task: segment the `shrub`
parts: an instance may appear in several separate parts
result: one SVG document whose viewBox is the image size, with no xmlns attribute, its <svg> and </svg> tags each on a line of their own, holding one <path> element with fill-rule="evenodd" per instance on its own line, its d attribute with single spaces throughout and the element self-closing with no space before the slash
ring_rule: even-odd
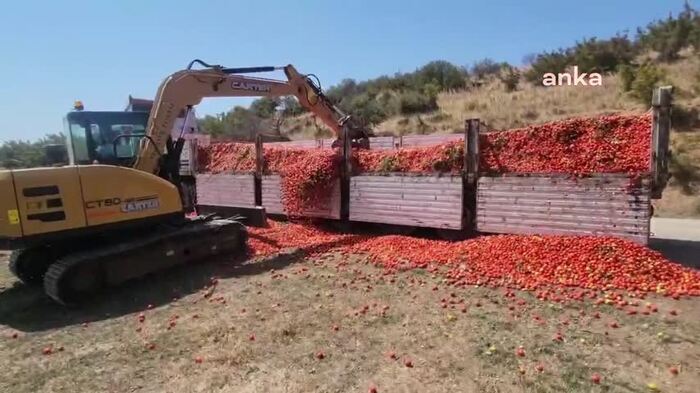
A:
<svg viewBox="0 0 700 393">
<path fill-rule="evenodd" d="M 351 99 L 346 110 L 350 112 L 355 118 L 359 120 L 362 125 L 370 125 L 377 124 L 384 120 L 388 115 L 374 98 L 369 96 L 366 92 L 352 98 Z"/>
<path fill-rule="evenodd" d="M 509 65 L 506 65 L 501 68 L 499 75 L 499 78 L 504 87 L 507 92 L 511 92 L 517 90 L 518 85 L 520 80 L 520 72 L 516 68 Z"/>
<path fill-rule="evenodd" d="M 635 70 L 633 66 L 628 64 L 623 64 L 618 67 L 618 75 L 620 79 L 621 83 L 621 88 L 623 92 L 628 92 L 631 90 L 635 77 Z"/>
<path fill-rule="evenodd" d="M 11 140 L 0 143 L 0 167 L 9 169 L 16 168 L 26 168 L 46 165 L 43 145 L 52 144 L 65 144 L 65 139 L 63 134 L 50 134 L 38 140 L 33 142 L 18 140 Z"/>
<path fill-rule="evenodd" d="M 572 55 L 572 65 L 578 65 L 583 72 L 597 72 L 602 73 L 615 71 L 619 66 L 631 63 L 637 52 L 635 45 L 625 35 L 619 35 L 610 39 L 604 40 L 598 40 L 594 38 L 584 40 L 576 44 L 571 51 Z"/>
<path fill-rule="evenodd" d="M 669 171 L 676 184 L 680 187 L 682 192 L 687 195 L 691 195 L 696 192 L 697 182 L 700 182 L 700 169 L 694 165 L 692 161 L 685 155 L 677 154 L 672 154 L 669 158 Z"/>
<path fill-rule="evenodd" d="M 463 70 L 448 62 L 440 60 L 431 62 L 422 67 L 415 72 L 415 87 L 420 89 L 429 84 L 436 85 L 439 90 L 450 90 L 461 89 L 466 86 L 466 81 L 467 73 Z"/>
<path fill-rule="evenodd" d="M 639 101 L 644 104 L 650 104 L 654 88 L 660 85 L 664 79 L 664 74 L 661 69 L 649 63 L 645 63 L 637 69 L 634 79 L 631 85 L 630 94 Z"/>
<path fill-rule="evenodd" d="M 409 114 L 422 113 L 431 111 L 437 109 L 437 100 L 435 96 L 431 96 L 413 91 L 408 91 L 400 94 L 400 113 L 405 115 Z"/>
<path fill-rule="evenodd" d="M 281 102 L 278 98 L 263 97 L 253 101 L 250 106 L 250 110 L 257 116 L 264 119 L 271 118 L 275 113 L 277 108 Z"/>
<path fill-rule="evenodd" d="M 436 98 L 439 92 L 447 90 L 465 89 L 468 76 L 467 71 L 446 61 L 433 61 L 409 73 L 397 73 L 392 76 L 383 76 L 363 82 L 357 82 L 352 79 L 345 79 L 337 85 L 327 89 L 326 94 L 331 100 L 343 110 L 365 120 L 367 124 L 376 124 L 387 117 L 401 113 L 417 113 L 436 108 Z M 373 104 L 368 103 L 372 100 L 377 101 Z M 422 94 L 427 97 L 415 97 Z"/>
<path fill-rule="evenodd" d="M 536 85 L 541 85 L 542 77 L 545 73 L 552 73 L 556 74 L 565 72 L 569 67 L 577 65 L 581 71 L 586 73 L 595 72 L 601 73 L 614 71 L 622 65 L 630 64 L 638 52 L 638 46 L 624 35 L 618 35 L 612 38 L 604 40 L 599 40 L 595 38 L 587 39 L 577 43 L 572 47 L 536 55 L 531 61 L 530 69 L 524 75 L 525 79 Z"/>
<path fill-rule="evenodd" d="M 416 132 L 421 135 L 429 133 L 433 130 L 432 129 L 419 115 L 416 118 L 417 123 L 416 126 Z"/>
<path fill-rule="evenodd" d="M 498 75 L 500 72 L 503 66 L 508 65 L 508 63 L 503 63 L 497 62 L 489 58 L 485 58 L 474 63 L 470 68 L 470 72 L 475 78 L 482 79 L 491 75 Z"/>
<path fill-rule="evenodd" d="M 448 113 L 444 112 L 438 112 L 433 115 L 429 116 L 427 120 L 431 122 L 441 122 L 446 121 L 452 119 L 452 115 Z"/>
<path fill-rule="evenodd" d="M 305 110 L 299 103 L 295 97 L 288 96 L 281 99 L 281 103 L 282 107 L 283 115 L 287 117 L 291 117 L 299 115 L 305 111 Z"/>
<path fill-rule="evenodd" d="M 686 2 L 683 11 L 679 14 L 677 18 L 670 16 L 665 20 L 657 21 L 650 23 L 646 29 L 638 29 L 638 39 L 641 46 L 646 49 L 650 49 L 658 52 L 660 61 L 669 61 L 677 59 L 679 54 L 680 50 L 688 46 L 693 45 L 696 49 L 700 49 L 700 14 Z"/>
<path fill-rule="evenodd" d="M 400 113 L 400 99 L 398 94 L 390 90 L 386 90 L 377 95 L 376 100 L 378 104 L 382 110 L 387 116 L 391 116 Z"/>
<path fill-rule="evenodd" d="M 675 130 L 680 131 L 687 131 L 692 130 L 699 124 L 700 113 L 697 108 L 689 108 L 685 106 L 677 104 L 675 104 L 671 113 L 672 121 Z"/>
<path fill-rule="evenodd" d="M 545 73 L 552 73 L 556 74 L 565 72 L 567 68 L 572 62 L 572 57 L 566 50 L 560 49 L 557 51 L 549 52 L 545 52 L 536 56 L 529 69 L 523 74 L 526 80 L 536 85 L 542 85 L 542 78 Z"/>
</svg>

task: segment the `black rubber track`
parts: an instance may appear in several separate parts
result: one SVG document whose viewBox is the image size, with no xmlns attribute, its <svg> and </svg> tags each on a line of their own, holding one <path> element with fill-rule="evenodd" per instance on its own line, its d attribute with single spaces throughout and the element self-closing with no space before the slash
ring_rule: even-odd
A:
<svg viewBox="0 0 700 393">
<path fill-rule="evenodd" d="M 59 303 L 70 306 L 91 298 L 89 294 L 94 291 L 79 293 L 68 286 L 74 275 L 79 273 L 82 269 L 87 269 L 94 281 L 110 286 L 118 285 L 130 279 L 187 262 L 196 255 L 200 257 L 210 256 L 217 253 L 237 250 L 243 251 L 247 234 L 244 226 L 237 222 L 225 220 L 214 220 L 206 223 L 196 224 L 163 232 L 156 231 L 148 236 L 90 250 L 85 250 L 66 255 L 51 265 L 44 276 L 44 287 L 46 294 Z M 196 251 L 183 253 L 179 247 L 187 244 L 195 247 L 200 246 Z M 177 249 L 177 257 L 168 258 L 162 257 L 166 250 Z M 231 236 L 235 236 L 237 241 L 234 245 L 229 241 Z M 232 223 L 225 225 L 214 225 L 225 221 Z"/>
<path fill-rule="evenodd" d="M 81 267 L 81 265 L 90 261 L 94 261 L 99 256 L 95 255 L 91 256 L 90 252 L 69 255 L 60 259 L 51 265 L 44 276 L 44 289 L 47 295 L 56 301 L 64 305 L 72 305 L 78 302 L 78 299 L 71 299 L 66 289 L 63 284 L 63 279 L 67 278 L 71 270 L 75 268 Z"/>
<path fill-rule="evenodd" d="M 30 285 L 37 285 L 42 283 L 44 274 L 48 268 L 52 261 L 51 256 L 46 250 L 34 249 L 12 250 L 9 262 L 9 268 L 12 273 L 24 283 Z"/>
</svg>

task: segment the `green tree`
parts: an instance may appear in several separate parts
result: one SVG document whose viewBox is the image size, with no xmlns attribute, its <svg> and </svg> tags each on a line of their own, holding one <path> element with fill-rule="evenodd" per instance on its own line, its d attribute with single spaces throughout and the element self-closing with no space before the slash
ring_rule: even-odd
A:
<svg viewBox="0 0 700 393">
<path fill-rule="evenodd" d="M 542 85 L 542 78 L 545 73 L 552 73 L 556 74 L 565 72 L 567 68 L 572 64 L 572 57 L 568 50 L 560 49 L 558 51 L 546 52 L 536 55 L 529 69 L 523 74 L 526 80 L 536 85 Z"/>
<path fill-rule="evenodd" d="M 305 109 L 301 106 L 296 98 L 291 96 L 286 96 L 288 97 L 283 97 L 280 101 L 280 105 L 282 108 L 282 112 L 283 116 L 287 117 L 291 117 L 299 115 L 305 112 Z"/>
<path fill-rule="evenodd" d="M 590 39 L 586 39 L 576 44 L 571 51 L 571 62 L 584 72 L 595 72 L 602 73 L 615 71 L 621 65 L 631 63 L 637 53 L 637 49 L 633 43 L 624 35 L 619 35 L 610 39 L 604 40 Z"/>
<path fill-rule="evenodd" d="M 239 140 L 253 141 L 258 133 L 262 131 L 263 122 L 261 117 L 257 116 L 253 110 L 240 106 L 235 106 L 227 115 L 225 119 L 224 127 L 226 135 L 234 139 Z"/>
<path fill-rule="evenodd" d="M 420 68 L 415 72 L 416 88 L 420 89 L 427 84 L 432 83 L 440 87 L 441 90 L 450 90 L 463 89 L 466 85 L 466 79 L 467 75 L 465 71 L 446 61 L 438 60 L 440 61 L 433 61 Z"/>
<path fill-rule="evenodd" d="M 686 2 L 684 6 L 684 10 L 675 18 L 670 15 L 667 19 L 650 23 L 646 29 L 638 29 L 638 41 L 643 48 L 656 51 L 659 55 L 659 60 L 664 61 L 671 61 L 677 59 L 681 49 L 693 45 L 696 49 L 700 49 L 700 14 Z"/>
<path fill-rule="evenodd" d="M 644 104 L 650 104 L 654 88 L 659 86 L 663 83 L 665 76 L 661 69 L 654 65 L 649 63 L 645 63 L 639 67 L 635 73 L 635 77 L 631 84 L 630 94 L 640 102 Z"/>
<path fill-rule="evenodd" d="M 497 62 L 489 58 L 485 58 L 474 63 L 469 69 L 470 74 L 478 79 L 482 79 L 488 76 L 493 75 L 498 75 L 503 67 L 509 63 L 503 62 Z"/>
<path fill-rule="evenodd" d="M 518 69 L 506 64 L 501 69 L 498 75 L 499 79 L 507 92 L 511 92 L 517 90 L 521 75 Z"/>
<path fill-rule="evenodd" d="M 368 125 L 377 123 L 390 116 L 402 113 L 402 106 L 404 111 L 424 111 L 436 107 L 437 94 L 442 91 L 460 89 L 465 88 L 468 75 L 467 71 L 446 61 L 433 61 L 409 73 L 397 73 L 392 76 L 382 76 L 367 81 L 359 82 L 352 79 L 345 79 L 335 86 L 328 89 L 326 93 L 329 98 L 343 110 L 361 119 Z"/>
<path fill-rule="evenodd" d="M 198 125 L 200 132 L 211 135 L 212 137 L 217 138 L 223 137 L 225 133 L 224 126 L 224 119 L 226 115 L 225 113 L 221 113 L 215 116 L 207 115 L 204 118 L 198 119 Z"/>
<path fill-rule="evenodd" d="M 65 145 L 65 137 L 61 132 L 54 134 L 48 134 L 34 142 L 18 140 L 12 140 L 5 142 L 0 145 L 0 167 L 7 168 L 26 168 L 42 166 L 47 164 L 44 152 L 44 146 L 50 144 L 58 144 Z"/>
<path fill-rule="evenodd" d="M 250 109 L 254 114 L 260 118 L 267 119 L 272 117 L 275 115 L 277 108 L 280 104 L 281 100 L 277 98 L 264 97 L 255 100 L 250 104 Z"/>
<path fill-rule="evenodd" d="M 422 94 L 415 91 L 408 91 L 400 94 L 400 113 L 406 115 L 420 113 L 436 110 L 438 106 L 437 105 L 436 96 L 432 96 L 427 94 Z"/>
<path fill-rule="evenodd" d="M 366 93 L 359 95 L 352 98 L 348 105 L 348 110 L 358 121 L 364 125 L 370 125 L 377 124 L 382 121 L 387 117 L 387 114 L 375 99 Z"/>
</svg>

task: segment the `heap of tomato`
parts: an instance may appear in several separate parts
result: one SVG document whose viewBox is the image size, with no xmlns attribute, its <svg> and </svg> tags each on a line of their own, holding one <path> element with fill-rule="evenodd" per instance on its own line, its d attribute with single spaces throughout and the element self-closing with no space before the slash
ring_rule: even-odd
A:
<svg viewBox="0 0 700 393">
<path fill-rule="evenodd" d="M 591 118 L 575 118 L 505 131 L 490 132 L 480 135 L 480 172 L 487 173 L 568 173 L 574 175 L 584 175 L 596 173 L 619 173 L 640 174 L 649 171 L 651 132 L 651 114 L 638 115 L 614 115 Z M 433 172 L 454 173 L 462 170 L 464 157 L 464 140 L 434 146 L 409 148 L 394 150 L 358 151 L 355 155 L 359 172 L 396 172 L 429 173 Z"/>
<path fill-rule="evenodd" d="M 568 173 L 574 175 L 583 175 L 597 173 L 627 173 L 633 176 L 648 172 L 650 155 L 650 114 L 605 116 L 594 118 L 577 118 L 506 131 L 488 133 L 480 135 L 480 171 L 486 173 Z M 339 152 L 327 149 L 273 148 L 265 147 L 263 172 L 281 174 L 283 203 L 288 214 L 300 215 L 304 210 L 322 206 L 327 200 L 339 173 L 340 161 Z M 360 150 L 352 152 L 355 172 L 440 173 L 458 173 L 463 169 L 464 155 L 464 141 L 456 141 L 433 146 L 386 150 Z M 253 144 L 233 143 L 217 143 L 199 151 L 199 167 L 210 172 L 250 172 L 255 170 L 255 150 Z"/>
<path fill-rule="evenodd" d="M 700 272 L 669 261 L 658 252 L 630 241 L 613 237 L 504 235 L 488 236 L 457 242 L 452 242 L 393 235 L 383 236 L 371 236 L 333 233 L 308 225 L 270 222 L 270 228 L 251 228 L 249 247 L 255 256 L 267 256 L 286 249 L 299 248 L 311 255 L 334 251 L 367 255 L 374 263 L 389 272 L 422 268 L 447 267 L 442 270 L 448 283 L 455 286 L 472 285 L 485 285 L 535 291 L 540 298 L 554 300 L 560 295 L 570 299 L 579 299 L 588 294 L 611 290 L 622 290 L 635 293 L 656 292 L 671 296 L 700 295 Z"/>
<path fill-rule="evenodd" d="M 291 216 L 302 216 L 304 211 L 325 205 L 327 203 L 334 185 L 339 176 L 339 172 L 341 157 L 336 150 L 324 149 L 316 149 L 312 150 L 300 149 L 265 149 L 265 173 L 278 173 L 281 177 L 281 183 L 282 203 L 287 214 Z"/>
<path fill-rule="evenodd" d="M 404 148 L 396 150 L 361 150 L 352 152 L 355 165 L 356 172 L 392 172 L 415 173 L 458 173 L 463 168 L 464 154 L 464 141 L 454 141 L 438 145 L 424 147 Z"/>
<path fill-rule="evenodd" d="M 540 299 L 581 299 L 598 291 L 622 290 L 633 292 L 657 292 L 672 296 L 700 295 L 700 272 L 668 261 L 659 253 L 632 242 L 610 237 L 498 235 L 457 242 L 449 242 L 398 236 L 374 237 L 326 232 L 312 226 L 271 222 L 270 228 L 251 228 L 249 247 L 256 256 L 267 256 L 288 248 L 300 248 L 312 255 L 334 250 L 367 255 L 374 263 L 390 272 L 409 269 L 441 267 L 450 285 L 487 285 L 535 291 Z M 650 115 L 636 115 L 573 119 L 480 136 L 480 171 L 488 173 L 569 173 L 573 175 L 600 173 L 625 173 L 635 176 L 649 171 Z M 325 201 L 338 177 L 341 156 L 332 149 L 299 149 L 265 148 L 263 173 L 281 175 L 283 202 L 289 214 L 296 215 Z M 353 152 L 354 164 L 358 172 L 458 173 L 462 168 L 464 156 L 463 142 L 451 142 L 436 146 L 394 150 Z M 212 172 L 250 172 L 255 170 L 255 150 L 251 144 L 222 143 L 213 145 L 200 152 L 200 167 Z"/>
<path fill-rule="evenodd" d="M 581 175 L 596 173 L 621 173 L 638 174 L 648 172 L 650 166 L 651 114 L 642 115 L 615 115 L 592 118 L 576 118 L 501 132 L 487 133 L 480 137 L 480 168 L 482 172 L 511 173 L 567 173 Z"/>
<path fill-rule="evenodd" d="M 199 146 L 197 157 L 198 167 L 204 171 L 213 173 L 226 172 L 253 172 L 256 167 L 256 159 L 255 146 L 251 144 L 239 143 L 215 143 L 204 147 Z"/>
</svg>

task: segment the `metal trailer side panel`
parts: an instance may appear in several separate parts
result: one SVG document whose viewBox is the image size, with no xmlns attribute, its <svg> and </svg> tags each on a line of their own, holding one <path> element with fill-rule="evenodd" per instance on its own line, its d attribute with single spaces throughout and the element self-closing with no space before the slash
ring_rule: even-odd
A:
<svg viewBox="0 0 700 393">
<path fill-rule="evenodd" d="M 479 177 L 478 181 L 476 229 L 481 232 L 494 233 L 531 234 L 606 235 L 625 238 L 644 244 L 648 243 L 650 219 L 650 180 L 644 179 L 639 186 L 630 188 L 630 178 L 623 175 L 596 175 L 591 177 L 575 179 L 557 175 L 532 175 L 522 176 Z"/>
<path fill-rule="evenodd" d="M 371 150 L 391 150 L 400 147 L 400 137 L 390 136 L 385 136 L 381 137 L 369 137 L 370 147 Z M 326 148 L 332 148 L 332 145 L 336 138 L 331 138 L 329 139 L 321 139 L 321 147 Z"/>
<path fill-rule="evenodd" d="M 273 147 L 278 148 L 316 148 L 321 147 L 321 142 L 318 140 L 297 140 L 293 141 L 268 142 L 265 142 L 265 146 Z"/>
<path fill-rule="evenodd" d="M 448 142 L 456 141 L 464 139 L 464 133 L 459 133 L 457 134 L 441 134 L 419 135 L 409 135 L 401 137 L 401 147 L 410 147 L 429 146 L 436 145 Z"/>
<path fill-rule="evenodd" d="M 201 173 L 196 175 L 197 204 L 201 205 L 235 207 L 255 207 L 255 197 L 254 174 L 211 174 Z"/>
<path fill-rule="evenodd" d="M 462 176 L 416 176 L 394 175 L 361 175 L 350 178 L 349 217 L 351 221 L 368 222 L 401 225 L 450 229 L 462 229 Z"/>
<path fill-rule="evenodd" d="M 262 198 L 262 205 L 268 214 L 278 214 L 282 215 L 286 214 L 282 202 L 281 179 L 280 175 L 264 175 L 261 180 Z M 324 206 L 303 212 L 304 216 L 309 217 L 333 219 L 340 219 L 340 184 L 337 180 L 330 195 L 330 200 Z"/>
<path fill-rule="evenodd" d="M 370 150 L 392 150 L 400 147 L 400 137 L 388 136 L 383 137 L 373 137 L 369 138 L 370 142 Z"/>
</svg>

